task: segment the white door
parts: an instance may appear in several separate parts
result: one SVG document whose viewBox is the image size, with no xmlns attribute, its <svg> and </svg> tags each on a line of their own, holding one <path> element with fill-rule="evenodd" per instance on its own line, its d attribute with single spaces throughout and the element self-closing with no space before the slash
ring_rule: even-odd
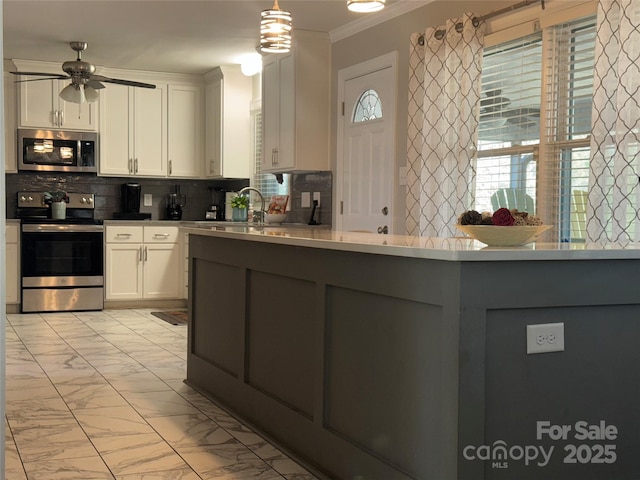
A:
<svg viewBox="0 0 640 480">
<path fill-rule="evenodd" d="M 381 233 L 392 233 L 394 170 L 395 83 L 396 76 L 395 55 L 391 54 L 341 71 L 343 79 L 341 84 L 344 102 L 344 113 L 340 130 L 338 168 L 340 175 L 338 179 L 338 209 L 337 222 L 338 229 L 346 231 L 366 231 Z"/>
</svg>

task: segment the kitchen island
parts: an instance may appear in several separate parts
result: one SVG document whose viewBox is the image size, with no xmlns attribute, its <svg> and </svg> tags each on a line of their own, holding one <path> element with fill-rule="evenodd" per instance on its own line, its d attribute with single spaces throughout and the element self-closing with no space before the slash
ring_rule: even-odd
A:
<svg viewBox="0 0 640 480">
<path fill-rule="evenodd" d="M 637 478 L 640 417 L 636 405 L 640 392 L 640 292 L 636 280 L 640 271 L 640 249 L 544 243 L 524 247 L 495 249 L 465 238 L 432 239 L 306 229 L 257 227 L 182 228 L 190 237 L 189 334 L 186 382 L 210 396 L 333 479 L 422 479 L 427 480 Z M 527 354 L 527 326 L 561 323 L 564 333 L 563 351 Z M 531 337 L 558 351 L 562 339 Z"/>
</svg>

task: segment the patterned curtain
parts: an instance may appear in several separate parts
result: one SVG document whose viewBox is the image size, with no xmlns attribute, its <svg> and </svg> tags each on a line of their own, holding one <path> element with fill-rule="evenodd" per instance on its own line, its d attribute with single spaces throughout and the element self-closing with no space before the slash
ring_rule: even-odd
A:
<svg viewBox="0 0 640 480">
<path fill-rule="evenodd" d="M 464 18 L 450 20 L 443 27 L 427 29 L 424 35 L 416 33 L 411 36 L 410 52 L 407 179 L 406 230 L 408 235 L 436 237 L 456 236 L 455 225 L 457 216 L 473 205 L 473 188 L 475 177 L 478 125 L 478 114 L 480 98 L 482 52 L 484 39 L 484 25 L 474 26 L 473 15 L 465 14 Z"/>
<path fill-rule="evenodd" d="M 637 0 L 600 0 L 598 10 L 592 124 L 590 172 L 588 200 L 587 240 L 600 243 L 615 242 L 623 244 L 640 241 L 640 225 L 638 209 L 640 205 L 640 4 Z"/>
</svg>

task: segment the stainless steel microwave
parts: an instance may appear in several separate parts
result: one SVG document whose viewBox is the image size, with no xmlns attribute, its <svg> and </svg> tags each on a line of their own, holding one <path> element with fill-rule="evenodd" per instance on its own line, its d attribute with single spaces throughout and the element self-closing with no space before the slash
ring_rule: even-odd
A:
<svg viewBox="0 0 640 480">
<path fill-rule="evenodd" d="M 98 158 L 97 133 L 93 132 L 59 131 L 53 130 L 18 129 L 18 152 L 19 170 L 24 170 L 74 172 L 97 172 Z"/>
</svg>

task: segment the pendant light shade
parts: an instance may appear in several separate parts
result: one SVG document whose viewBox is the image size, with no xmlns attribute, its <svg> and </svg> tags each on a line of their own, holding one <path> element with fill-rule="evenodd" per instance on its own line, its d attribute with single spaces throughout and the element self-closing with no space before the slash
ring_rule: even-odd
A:
<svg viewBox="0 0 640 480">
<path fill-rule="evenodd" d="M 292 18 L 290 12 L 285 11 L 280 9 L 277 0 L 275 0 L 272 9 L 264 10 L 261 13 L 260 36 L 260 50 L 265 53 L 285 53 L 290 51 L 291 47 L 291 42 Z"/>
<path fill-rule="evenodd" d="M 348 9 L 355 12 L 366 13 L 375 12 L 383 9 L 385 5 L 385 0 L 348 0 L 347 3 Z"/>
<path fill-rule="evenodd" d="M 93 88 L 87 85 L 82 85 L 75 83 L 71 83 L 62 90 L 59 95 L 62 99 L 68 102 L 81 104 L 82 103 L 92 103 L 99 99 L 99 93 Z"/>
</svg>

